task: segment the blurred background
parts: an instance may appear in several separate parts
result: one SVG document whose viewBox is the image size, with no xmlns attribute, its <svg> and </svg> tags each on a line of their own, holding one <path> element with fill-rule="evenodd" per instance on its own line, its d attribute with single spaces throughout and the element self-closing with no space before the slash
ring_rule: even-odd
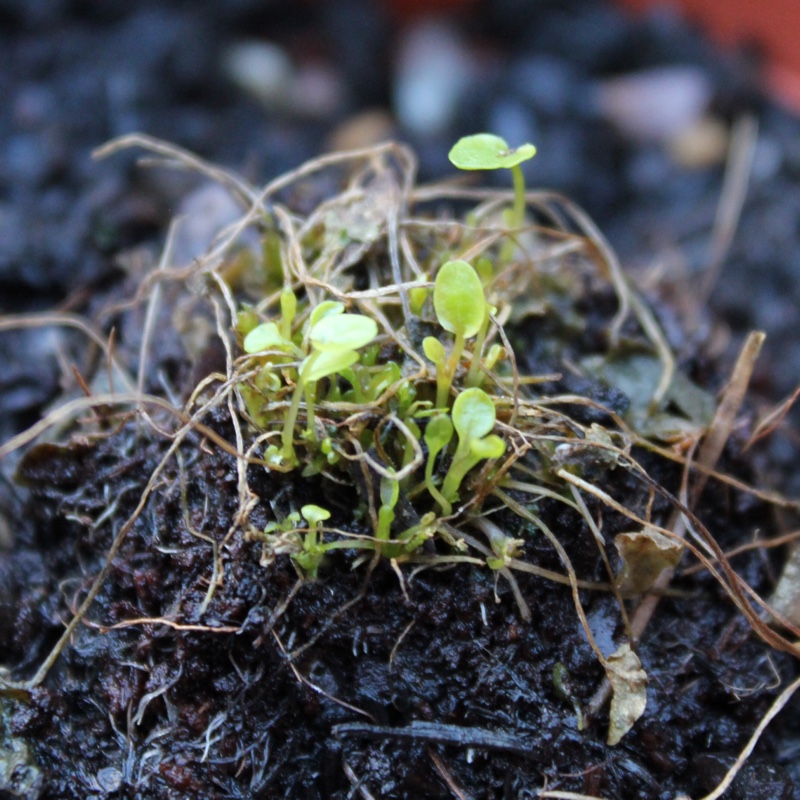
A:
<svg viewBox="0 0 800 800">
<path fill-rule="evenodd" d="M 563 190 L 592 214 L 628 267 L 663 292 L 688 280 L 704 287 L 717 321 L 675 302 L 691 332 L 732 353 L 744 333 L 758 327 L 770 334 L 755 383 L 775 401 L 793 391 L 800 375 L 800 338 L 796 323 L 800 289 L 800 124 L 794 110 L 793 49 L 773 42 L 774 30 L 800 34 L 795 0 L 774 0 L 757 7 L 759 24 L 741 15 L 748 3 L 581 0 L 224 0 L 0 0 L 0 275 L 0 313 L 58 307 L 85 311 L 90 297 L 121 278 L 120 251 L 143 245 L 159 246 L 169 219 L 199 187 L 190 176 L 137 170 L 133 153 L 93 162 L 90 151 L 113 137 L 136 130 L 169 140 L 261 183 L 324 151 L 365 146 L 391 137 L 410 143 L 418 154 L 422 181 L 455 176 L 446 154 L 458 136 L 484 130 L 501 135 L 512 145 L 535 142 L 539 155 L 525 165 L 529 186 Z M 49 372 L 38 354 L 42 336 L 22 333 L 0 336 L 2 433 L 29 421 L 57 390 L 60 370 L 53 356 Z M 723 11 L 723 21 L 712 21 L 710 8 Z M 762 29 L 771 9 L 778 22 Z M 486 183 L 507 178 L 485 174 Z"/>
</svg>

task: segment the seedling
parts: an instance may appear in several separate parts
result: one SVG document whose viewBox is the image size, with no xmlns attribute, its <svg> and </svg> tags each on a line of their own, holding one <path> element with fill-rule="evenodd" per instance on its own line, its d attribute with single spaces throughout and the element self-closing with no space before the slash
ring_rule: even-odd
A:
<svg viewBox="0 0 800 800">
<path fill-rule="evenodd" d="M 457 498 L 460 485 L 464 477 L 480 460 L 498 458 L 504 453 L 506 445 L 502 438 L 490 433 L 494 426 L 496 417 L 494 404 L 491 399 L 481 388 L 469 388 L 460 393 L 454 403 L 452 411 L 452 421 L 458 436 L 458 444 L 451 465 L 442 484 L 442 494 L 447 501 L 454 502 Z"/>
<path fill-rule="evenodd" d="M 307 435 L 313 439 L 314 405 L 317 381 L 335 374 L 355 363 L 359 357 L 357 350 L 370 342 L 377 334 L 377 325 L 373 319 L 357 314 L 344 314 L 341 304 L 330 303 L 320 313 L 312 314 L 309 337 L 313 352 L 300 363 L 297 380 L 290 407 L 284 422 L 282 441 L 281 459 L 284 463 L 293 465 L 296 461 L 293 442 L 294 426 L 298 415 L 301 399 L 305 394 L 307 401 Z"/>
<path fill-rule="evenodd" d="M 322 523 L 330 518 L 331 514 L 328 510 L 312 504 L 301 507 L 301 515 L 308 524 L 309 528 L 305 535 L 301 552 L 294 554 L 293 559 L 300 566 L 307 578 L 312 580 L 316 578 L 324 552 L 322 544 Z"/>
<path fill-rule="evenodd" d="M 528 142 L 517 148 L 510 148 L 506 141 L 497 135 L 482 133 L 461 138 L 450 151 L 449 159 L 457 168 L 465 170 L 488 170 L 504 168 L 511 170 L 514 189 L 514 202 L 509 221 L 510 227 L 517 228 L 523 224 L 525 207 L 525 191 L 524 178 L 520 164 L 536 155 L 536 147 Z"/>
<path fill-rule="evenodd" d="M 428 455 L 425 473 L 425 484 L 429 492 L 440 506 L 445 516 L 449 516 L 452 512 L 452 505 L 441 493 L 435 485 L 433 479 L 433 472 L 437 456 L 451 441 L 454 431 L 453 423 L 447 414 L 439 414 L 429 421 L 426 428 L 424 437 L 428 450 Z"/>
<path fill-rule="evenodd" d="M 423 342 L 423 348 L 427 357 L 437 365 L 437 385 L 436 408 L 447 408 L 452 380 L 464 350 L 466 339 L 478 335 L 488 322 L 488 310 L 480 278 L 472 266 L 465 261 L 456 260 L 445 263 L 438 271 L 435 281 L 433 299 L 435 312 L 440 325 L 455 337 L 449 358 L 445 358 L 445 352 L 442 344 L 432 337 L 427 337 Z M 479 359 L 479 352 L 473 354 L 473 360 Z"/>
</svg>

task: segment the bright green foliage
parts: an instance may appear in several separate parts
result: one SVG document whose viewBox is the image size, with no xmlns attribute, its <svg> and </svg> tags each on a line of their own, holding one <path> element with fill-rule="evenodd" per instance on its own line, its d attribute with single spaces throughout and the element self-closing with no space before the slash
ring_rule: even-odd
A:
<svg viewBox="0 0 800 800">
<path fill-rule="evenodd" d="M 449 152 L 450 161 L 459 169 L 470 170 L 484 170 L 506 168 L 511 170 L 514 186 L 514 205 L 509 221 L 512 227 L 520 227 L 524 221 L 525 195 L 524 179 L 520 164 L 536 155 L 536 147 L 528 142 L 515 149 L 510 147 L 505 140 L 492 134 L 482 133 L 461 138 Z"/>
<path fill-rule="evenodd" d="M 452 415 L 453 424 L 458 435 L 458 445 L 451 464 L 442 486 L 442 494 L 450 503 L 457 499 L 460 485 L 466 474 L 480 461 L 486 459 L 498 458 L 504 453 L 506 445 L 502 438 L 490 433 L 494 427 L 496 416 L 494 404 L 489 396 L 480 388 L 469 388 L 460 393 L 453 406 Z"/>
<path fill-rule="evenodd" d="M 380 493 L 381 505 L 378 512 L 378 528 L 376 532 L 376 539 L 380 542 L 388 542 L 390 538 L 391 524 L 393 523 L 395 516 L 394 508 L 399 498 L 399 482 L 393 478 L 383 477 L 380 483 Z"/>
<path fill-rule="evenodd" d="M 322 312 L 312 315 L 309 337 L 313 350 L 301 363 L 290 407 L 285 419 L 282 437 L 281 461 L 293 466 L 295 459 L 293 433 L 301 400 L 305 393 L 307 401 L 307 437 L 313 438 L 315 394 L 317 381 L 335 374 L 353 365 L 360 358 L 355 349 L 365 346 L 377 335 L 377 324 L 370 318 L 355 314 L 343 314 L 343 307 L 339 302 L 326 304 Z"/>
<path fill-rule="evenodd" d="M 292 324 L 296 313 L 297 304 L 297 300 L 296 296 L 289 285 L 284 285 L 280 297 L 281 319 L 281 334 L 286 340 L 291 339 Z"/>
<path fill-rule="evenodd" d="M 435 281 L 433 299 L 437 319 L 443 328 L 454 335 L 454 341 L 449 358 L 445 359 L 443 346 L 430 336 L 423 341 L 423 348 L 427 356 L 437 365 L 437 385 L 436 408 L 447 408 L 451 385 L 465 347 L 466 339 L 485 331 L 488 324 L 488 307 L 480 278 L 472 266 L 463 260 L 456 260 L 445 263 L 438 272 Z M 477 348 L 473 355 L 473 363 L 481 357 Z"/>
<path fill-rule="evenodd" d="M 329 519 L 331 515 L 329 511 L 313 504 L 302 506 L 300 514 L 308 524 L 309 529 L 305 535 L 301 551 L 293 555 L 293 559 L 304 572 L 307 578 L 312 580 L 316 578 L 324 554 L 323 535 L 321 528 L 323 522 Z"/>
<path fill-rule="evenodd" d="M 344 304 L 338 301 L 326 300 L 316 305 L 310 313 L 308 324 L 309 329 L 314 327 L 320 320 L 329 315 L 336 315 L 343 314 L 345 309 Z"/>
<path fill-rule="evenodd" d="M 453 424 L 449 416 L 445 414 L 438 414 L 430 419 L 425 430 L 425 440 L 428 450 L 425 475 L 425 483 L 430 493 L 439 504 L 446 517 L 452 513 L 452 505 L 441 493 L 435 485 L 433 479 L 433 472 L 436 459 L 441 450 L 448 446 L 453 437 L 454 429 Z"/>
<path fill-rule="evenodd" d="M 503 138 L 492 134 L 481 133 L 461 138 L 451 149 L 449 153 L 449 159 L 457 168 L 465 170 L 485 170 L 505 168 L 509 169 L 533 157 L 537 153 L 534 145 L 527 143 L 517 148 L 511 148 Z"/>
<path fill-rule="evenodd" d="M 286 352 L 290 352 L 297 349 L 292 342 L 283 336 L 274 322 L 268 322 L 259 325 L 251 330 L 244 339 L 243 348 L 246 353 L 251 354 L 269 350 L 281 350 Z"/>
<path fill-rule="evenodd" d="M 409 296 L 411 312 L 417 316 L 421 315 L 424 304 L 428 296 L 428 288 L 425 286 L 421 286 L 409 289 Z M 419 279 L 422 283 L 428 280 L 427 275 L 423 274 Z"/>
<path fill-rule="evenodd" d="M 438 321 L 450 333 L 467 338 L 475 336 L 479 330 L 484 319 L 486 303 L 480 278 L 474 268 L 462 259 L 448 262 L 442 266 L 437 274 L 434 289 L 433 301 Z"/>
<path fill-rule="evenodd" d="M 487 557 L 486 562 L 488 567 L 494 570 L 499 570 L 508 567 L 512 559 L 519 557 L 522 552 L 523 540 L 510 537 L 503 534 L 499 527 L 495 526 L 487 527 L 486 532 L 489 540 L 489 544 L 494 554 L 494 557 Z"/>
<path fill-rule="evenodd" d="M 309 335 L 311 343 L 314 349 L 321 352 L 342 352 L 348 350 L 356 350 L 364 346 L 374 339 L 378 331 L 376 322 L 372 319 L 363 315 L 351 314 L 335 315 L 330 313 L 313 323 Z"/>
</svg>

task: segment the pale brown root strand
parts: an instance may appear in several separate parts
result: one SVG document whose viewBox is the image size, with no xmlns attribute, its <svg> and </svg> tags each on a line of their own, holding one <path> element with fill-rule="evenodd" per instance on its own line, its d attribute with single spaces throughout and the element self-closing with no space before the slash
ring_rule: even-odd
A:
<svg viewBox="0 0 800 800">
<path fill-rule="evenodd" d="M 800 386 L 798 386 L 791 395 L 781 402 L 759 421 L 750 437 L 744 447 L 743 451 L 747 450 L 756 442 L 765 437 L 770 435 L 775 429 L 781 425 L 786 415 L 800 396 Z"/>
<path fill-rule="evenodd" d="M 758 119 L 748 114 L 736 121 L 733 128 L 724 179 L 711 238 L 709 257 L 696 300 L 696 319 L 706 307 L 721 274 L 725 259 L 731 247 L 745 201 L 758 139 Z"/>
<path fill-rule="evenodd" d="M 755 539 L 725 552 L 725 557 L 730 560 L 732 558 L 743 553 L 758 549 L 769 549 L 792 543 L 800 539 L 800 530 L 796 530 L 789 533 L 769 539 Z M 706 569 L 703 564 L 696 564 L 679 571 L 681 576 L 688 576 L 696 574 Z M 712 562 L 716 562 L 715 558 Z"/>
<path fill-rule="evenodd" d="M 373 723 L 377 722 L 373 716 L 368 712 L 362 709 L 336 697 L 327 692 L 315 684 L 302 674 L 293 662 L 287 652 L 277 632 L 272 628 L 271 633 L 276 642 L 281 653 L 291 669 L 298 682 L 307 686 L 316 693 L 336 704 L 351 711 L 367 718 Z"/>
<path fill-rule="evenodd" d="M 456 800 L 472 800 L 472 795 L 468 794 L 465 789 L 461 786 L 451 772 L 445 765 L 443 758 L 432 748 L 428 746 L 427 752 L 437 771 L 448 787 Z"/>
<path fill-rule="evenodd" d="M 628 641 L 632 644 L 637 642 L 631 628 L 631 623 L 627 611 L 605 548 L 603 537 L 596 523 L 576 487 L 570 486 L 572 493 L 580 512 L 593 535 L 599 550 L 610 581 L 611 588 L 618 605 Z"/>
<path fill-rule="evenodd" d="M 353 792 L 357 792 L 361 796 L 362 800 L 377 800 L 363 784 L 363 779 L 359 778 L 344 757 L 342 760 L 342 767 L 345 774 L 352 787 L 352 790 L 348 797 L 353 797 Z"/>
<path fill-rule="evenodd" d="M 777 697 L 758 725 L 747 744 L 735 761 L 723 780 L 710 794 L 704 796 L 701 800 L 716 800 L 725 793 L 753 751 L 761 736 L 766 728 L 772 720 L 786 705 L 800 686 L 800 678 L 797 678 Z"/>
<path fill-rule="evenodd" d="M 766 335 L 761 332 L 752 332 L 748 336 L 739 354 L 730 380 L 724 392 L 711 425 L 698 452 L 697 463 L 709 470 L 713 469 L 722 454 L 726 443 L 734 427 L 735 422 L 748 388 L 754 367 Z M 700 474 L 692 490 L 691 505 L 695 506 L 701 495 L 707 479 L 705 474 Z"/>
</svg>

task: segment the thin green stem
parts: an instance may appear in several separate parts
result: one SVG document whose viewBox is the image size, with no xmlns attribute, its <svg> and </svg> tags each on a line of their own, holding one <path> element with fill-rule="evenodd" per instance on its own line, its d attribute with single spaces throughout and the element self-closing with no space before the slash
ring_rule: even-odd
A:
<svg viewBox="0 0 800 800">
<path fill-rule="evenodd" d="M 425 485 L 431 495 L 441 508 L 444 515 L 449 517 L 452 513 L 452 505 L 436 487 L 433 480 L 433 471 L 435 459 L 435 454 L 432 458 L 430 453 L 426 466 L 425 475 Z"/>
<path fill-rule="evenodd" d="M 512 227 L 517 228 L 521 227 L 524 221 L 525 209 L 525 192 L 524 177 L 521 166 L 518 164 L 511 167 L 514 190 L 514 201 L 512 215 Z"/>
<path fill-rule="evenodd" d="M 477 334 L 473 347 L 471 364 L 466 377 L 465 384 L 468 387 L 472 387 L 479 386 L 482 381 L 482 376 L 480 370 L 480 366 L 483 348 L 488 331 L 489 321 L 489 312 L 487 303 L 484 319 L 480 329 Z"/>
<path fill-rule="evenodd" d="M 437 387 L 436 408 L 447 408 L 451 385 L 456 370 L 465 346 L 465 338 L 463 334 L 456 333 L 454 342 L 450 356 L 445 363 L 441 367 L 441 374 L 437 374 Z"/>
<path fill-rule="evenodd" d="M 306 428 L 308 441 L 316 441 L 314 428 L 315 422 L 316 381 L 310 381 L 305 387 L 305 393 L 307 412 L 307 424 Z"/>
<path fill-rule="evenodd" d="M 290 407 L 284 422 L 282 434 L 282 458 L 286 461 L 295 461 L 295 456 L 293 444 L 294 432 L 294 428 L 299 411 L 300 402 L 304 393 L 305 385 L 304 375 L 313 364 L 319 355 L 319 352 L 313 352 L 307 359 L 303 368 L 298 375 Z"/>
</svg>

